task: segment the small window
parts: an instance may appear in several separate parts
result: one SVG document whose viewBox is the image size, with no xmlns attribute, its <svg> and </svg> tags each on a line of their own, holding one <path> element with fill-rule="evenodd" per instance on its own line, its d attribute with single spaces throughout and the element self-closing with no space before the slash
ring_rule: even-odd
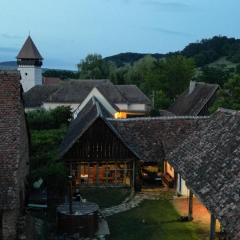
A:
<svg viewBox="0 0 240 240">
<path fill-rule="evenodd" d="M 27 74 L 29 73 L 25 73 L 25 76 L 29 75 Z"/>
</svg>

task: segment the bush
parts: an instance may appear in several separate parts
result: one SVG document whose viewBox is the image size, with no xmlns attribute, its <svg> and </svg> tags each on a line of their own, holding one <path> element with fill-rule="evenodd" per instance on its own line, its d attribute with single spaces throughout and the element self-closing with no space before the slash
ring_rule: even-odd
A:
<svg viewBox="0 0 240 240">
<path fill-rule="evenodd" d="M 60 106 L 52 110 L 48 110 L 43 109 L 31 111 L 27 113 L 27 118 L 30 129 L 37 130 L 55 129 L 60 128 L 64 126 L 68 126 L 72 118 L 72 115 L 71 108 L 69 107 Z"/>
<path fill-rule="evenodd" d="M 67 129 L 65 128 L 59 128 L 61 129 L 41 130 L 32 130 L 31 135 L 31 144 L 30 167 L 30 182 L 32 183 L 40 178 L 42 178 L 46 184 L 49 179 L 55 179 L 55 183 L 62 183 L 59 185 L 64 186 L 62 184 L 65 180 L 66 176 L 66 172 L 65 167 L 63 162 L 59 162 L 58 155 L 58 149 L 60 144 L 63 139 Z"/>
</svg>

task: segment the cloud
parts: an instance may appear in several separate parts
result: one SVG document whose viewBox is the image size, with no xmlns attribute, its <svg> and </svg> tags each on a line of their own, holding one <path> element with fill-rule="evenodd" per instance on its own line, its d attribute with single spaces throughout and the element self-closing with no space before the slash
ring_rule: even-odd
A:
<svg viewBox="0 0 240 240">
<path fill-rule="evenodd" d="M 191 5 L 185 3 L 177 2 L 165 2 L 154 0 L 143 0 L 139 3 L 146 5 L 157 7 L 159 10 L 159 8 L 165 10 L 169 10 L 173 11 L 180 10 L 187 10 L 189 9 Z"/>
<path fill-rule="evenodd" d="M 17 35 L 13 35 L 5 33 L 1 33 L 3 34 L 0 34 L 2 38 L 9 39 L 22 39 L 22 36 Z"/>
<path fill-rule="evenodd" d="M 0 47 L 0 53 L 15 53 L 19 50 L 18 49 L 9 47 Z"/>
<path fill-rule="evenodd" d="M 178 31 L 173 30 L 160 27 L 143 27 L 144 30 L 149 29 L 153 31 L 159 32 L 164 34 L 167 35 L 173 35 L 171 36 L 175 35 L 173 36 L 187 37 L 192 36 L 192 34 L 184 32 Z"/>
</svg>

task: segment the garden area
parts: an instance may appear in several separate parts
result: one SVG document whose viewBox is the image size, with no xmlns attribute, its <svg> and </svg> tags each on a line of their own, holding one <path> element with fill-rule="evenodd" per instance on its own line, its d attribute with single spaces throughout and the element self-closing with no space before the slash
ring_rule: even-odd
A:
<svg viewBox="0 0 240 240">
<path fill-rule="evenodd" d="M 106 239 L 111 240 L 138 240 L 142 239 L 155 240 L 208 240 L 208 231 L 202 226 L 196 223 L 192 222 L 181 222 L 177 220 L 180 216 L 172 204 L 169 200 L 161 199 L 163 200 L 146 200 L 142 202 L 140 206 L 133 209 L 129 211 L 114 215 L 107 218 L 110 230 L 110 236 Z"/>
</svg>

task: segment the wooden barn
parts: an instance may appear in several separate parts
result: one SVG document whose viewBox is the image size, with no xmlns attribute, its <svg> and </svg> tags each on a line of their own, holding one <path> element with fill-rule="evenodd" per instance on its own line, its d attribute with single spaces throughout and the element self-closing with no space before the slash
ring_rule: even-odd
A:
<svg viewBox="0 0 240 240">
<path fill-rule="evenodd" d="M 69 170 L 69 174 L 73 175 L 75 186 L 89 184 L 96 185 L 100 184 L 111 185 L 122 185 L 133 186 L 135 179 L 135 169 L 139 158 L 135 152 L 130 147 L 126 145 L 122 138 L 106 119 L 109 113 L 104 108 L 95 98 L 92 98 L 78 116 L 71 124 L 68 132 L 60 148 L 60 155 L 67 165 Z"/>
<path fill-rule="evenodd" d="M 169 152 L 179 145 L 186 136 L 194 130 L 198 123 L 203 118 L 195 117 L 172 117 L 142 118 L 114 119 L 96 98 L 91 98 L 84 108 L 72 122 L 66 135 L 60 147 L 60 157 L 66 164 L 69 170 L 69 174 L 73 176 L 75 186 L 86 185 L 117 185 L 134 186 L 136 182 L 140 182 L 143 177 L 143 172 L 152 171 L 156 172 L 160 171 L 164 179 L 164 163 L 166 159 L 166 153 Z M 171 177 L 166 177 L 166 181 L 172 181 Z"/>
</svg>

